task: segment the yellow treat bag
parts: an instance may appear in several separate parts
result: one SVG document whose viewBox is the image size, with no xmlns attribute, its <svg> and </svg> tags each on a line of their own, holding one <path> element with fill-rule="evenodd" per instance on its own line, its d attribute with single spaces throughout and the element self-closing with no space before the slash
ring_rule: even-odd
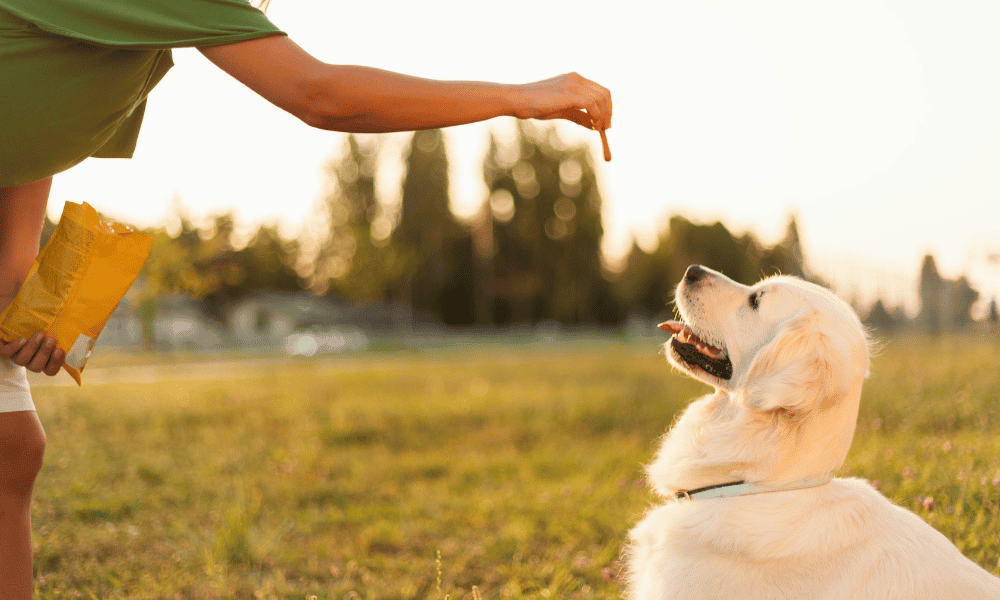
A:
<svg viewBox="0 0 1000 600">
<path fill-rule="evenodd" d="M 0 317 L 0 335 L 7 340 L 29 336 L 38 331 L 55 338 L 66 354 L 64 368 L 81 385 L 81 374 L 95 342 L 107 321 L 138 275 L 148 255 L 153 238 L 116 223 L 103 223 L 91 205 L 67 202 L 56 230 L 31 267 L 17 296 Z"/>
</svg>

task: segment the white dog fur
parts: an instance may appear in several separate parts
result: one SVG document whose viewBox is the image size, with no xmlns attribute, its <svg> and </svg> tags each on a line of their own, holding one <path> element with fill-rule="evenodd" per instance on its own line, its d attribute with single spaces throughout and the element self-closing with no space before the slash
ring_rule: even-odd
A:
<svg viewBox="0 0 1000 600">
<path fill-rule="evenodd" d="M 763 486 L 780 486 L 827 475 L 843 464 L 853 437 L 862 387 L 869 368 L 869 340 L 852 309 L 824 288 L 793 277 L 772 277 L 748 288 L 706 268 L 692 267 L 677 289 L 676 300 L 682 318 L 709 353 L 725 352 L 732 364 L 732 376 L 725 380 L 689 363 L 667 343 L 668 360 L 678 369 L 714 387 L 716 392 L 693 401 L 668 432 L 653 463 L 647 469 L 649 484 L 667 502 L 650 510 L 630 534 L 628 596 L 632 600 L 786 599 L 959 600 L 1000 600 L 1000 581 L 961 554 L 949 540 L 914 514 L 895 505 L 860 478 L 836 478 L 827 484 L 809 488 L 709 499 L 676 497 L 679 492 L 741 480 Z"/>
</svg>

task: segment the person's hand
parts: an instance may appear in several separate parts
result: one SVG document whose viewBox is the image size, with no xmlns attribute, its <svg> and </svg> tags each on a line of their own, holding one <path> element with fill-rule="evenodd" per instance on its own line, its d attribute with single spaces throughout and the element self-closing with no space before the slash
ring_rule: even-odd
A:
<svg viewBox="0 0 1000 600">
<path fill-rule="evenodd" d="M 62 349 L 57 347 L 55 339 L 38 332 L 27 338 L 18 338 L 8 342 L 0 337 L 0 357 L 8 358 L 15 364 L 26 367 L 30 371 L 53 376 L 57 374 L 65 361 L 65 353 Z"/>
<path fill-rule="evenodd" d="M 585 127 L 599 131 L 603 131 L 611 127 L 612 103 L 610 91 L 598 84 L 585 78 L 574 72 L 541 81 L 517 86 L 520 96 L 518 105 L 515 109 L 514 116 L 523 119 L 567 119 Z"/>
</svg>

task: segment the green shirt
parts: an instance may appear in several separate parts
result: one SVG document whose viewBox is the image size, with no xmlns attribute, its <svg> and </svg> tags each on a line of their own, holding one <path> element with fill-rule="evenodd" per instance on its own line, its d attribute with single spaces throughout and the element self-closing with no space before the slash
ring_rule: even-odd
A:
<svg viewBox="0 0 1000 600">
<path fill-rule="evenodd" d="M 146 96 L 173 65 L 169 48 L 215 46 L 282 34 L 261 12 L 243 0 L 0 0 L 0 187 L 31 183 L 67 169 L 89 157 L 131 158 L 144 114 Z"/>
</svg>

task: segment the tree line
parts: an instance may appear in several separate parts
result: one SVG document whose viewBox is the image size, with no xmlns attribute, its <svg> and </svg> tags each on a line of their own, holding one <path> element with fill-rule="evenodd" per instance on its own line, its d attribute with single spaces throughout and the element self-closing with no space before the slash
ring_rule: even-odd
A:
<svg viewBox="0 0 1000 600">
<path fill-rule="evenodd" d="M 903 330 L 917 330 L 932 335 L 966 330 L 974 325 L 972 314 L 974 304 L 980 299 L 981 295 L 964 275 L 952 280 L 944 278 L 939 272 L 933 255 L 924 255 L 921 266 L 918 289 L 920 301 L 920 311 L 912 318 L 908 317 L 900 307 L 886 307 L 879 298 L 867 312 L 865 319 L 868 324 L 883 333 L 891 333 Z M 985 320 L 995 330 L 1000 323 L 1000 314 L 995 297 L 988 304 Z"/>
<path fill-rule="evenodd" d="M 790 218 L 784 237 L 774 245 L 763 244 L 750 234 L 734 235 L 721 223 L 699 224 L 677 215 L 663 223 L 655 250 L 647 251 L 635 243 L 622 263 L 611 269 L 601 254 L 603 200 L 591 155 L 586 146 L 566 144 L 553 129 L 520 124 L 512 145 L 492 137 L 481 169 L 489 193 L 481 208 L 469 218 L 459 218 L 450 210 L 447 142 L 440 129 L 416 132 L 407 147 L 400 202 L 394 207 L 383 202 L 376 192 L 378 146 L 349 135 L 343 153 L 326 168 L 330 183 L 317 220 L 324 223 L 322 238 L 310 247 L 298 239 L 283 239 L 274 225 L 262 225 L 246 245 L 234 245 L 235 217 L 231 214 L 216 216 L 208 228 L 199 228 L 178 212 L 179 226 L 169 235 L 164 227 L 149 229 L 155 243 L 141 277 L 140 306 L 144 322 L 151 323 L 160 295 L 177 292 L 203 300 L 208 314 L 222 320 L 230 306 L 251 294 L 268 291 L 305 291 L 365 303 L 383 302 L 407 307 L 416 320 L 446 324 L 490 326 L 555 321 L 564 324 L 619 325 L 631 316 L 661 316 L 672 312 L 673 290 L 689 264 L 703 264 L 748 285 L 777 272 L 819 281 L 807 268 L 795 220 Z M 968 322 L 969 308 L 978 296 L 965 279 L 950 283 L 938 277 L 931 257 L 921 276 L 922 322 L 930 331 Z M 905 322 L 898 309 L 888 309 L 879 302 L 865 313 L 881 328 L 896 328 Z"/>
<path fill-rule="evenodd" d="M 688 264 L 701 263 L 748 282 L 778 272 L 804 275 L 802 254 L 794 221 L 789 224 L 788 234 L 777 246 L 763 246 L 752 235 L 734 236 L 722 224 L 702 225 L 674 216 L 665 225 L 656 250 L 649 252 L 635 244 L 619 269 L 610 269 L 601 253 L 603 200 L 590 153 L 585 146 L 564 143 L 553 128 L 539 129 L 521 124 L 512 145 L 492 137 L 481 169 L 489 197 L 471 218 L 458 218 L 450 209 L 446 139 L 440 130 L 417 131 L 409 143 L 399 206 L 388 206 L 376 194 L 378 147 L 349 135 L 343 155 L 327 167 L 330 185 L 318 219 L 326 223 L 324 235 L 311 253 L 299 239 L 282 239 L 275 225 L 261 225 L 250 241 L 239 248 L 234 243 L 235 216 L 228 214 L 215 217 L 210 227 L 200 229 L 179 213 L 180 227 L 170 235 L 164 227 L 148 230 L 155 242 L 143 274 L 142 304 L 147 312 L 155 311 L 156 298 L 165 293 L 180 293 L 202 299 L 208 312 L 221 320 L 233 303 L 251 294 L 266 291 L 308 291 L 361 303 L 388 302 L 408 307 L 417 319 L 451 325 L 502 325 L 554 321 L 565 324 L 617 325 L 636 312 L 651 315 L 668 313 L 673 289 Z"/>
<path fill-rule="evenodd" d="M 567 324 L 620 322 L 620 310 L 600 252 L 602 198 L 586 147 L 564 145 L 553 130 L 531 130 L 521 127 L 512 149 L 492 138 L 481 170 L 490 196 L 470 219 L 458 219 L 449 208 L 448 162 L 445 138 L 439 130 L 416 132 L 408 150 L 400 206 L 391 213 L 375 196 L 374 152 L 350 136 L 348 153 L 330 169 L 332 190 L 325 203 L 332 227 L 307 278 L 310 289 L 359 301 L 390 301 L 404 304 L 426 319 L 454 325 L 487 325 L 556 320 Z"/>
</svg>

